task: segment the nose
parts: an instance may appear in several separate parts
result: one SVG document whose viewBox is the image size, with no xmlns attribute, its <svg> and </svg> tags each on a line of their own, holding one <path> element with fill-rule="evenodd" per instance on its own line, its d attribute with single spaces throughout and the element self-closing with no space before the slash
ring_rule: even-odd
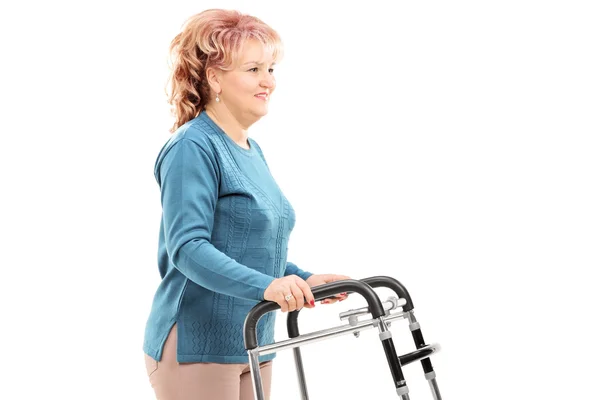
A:
<svg viewBox="0 0 600 400">
<path fill-rule="evenodd" d="M 265 88 L 272 89 L 275 87 L 275 79 L 273 75 L 269 73 L 268 72 L 266 76 L 263 76 L 263 78 L 261 81 L 260 85 Z"/>
</svg>

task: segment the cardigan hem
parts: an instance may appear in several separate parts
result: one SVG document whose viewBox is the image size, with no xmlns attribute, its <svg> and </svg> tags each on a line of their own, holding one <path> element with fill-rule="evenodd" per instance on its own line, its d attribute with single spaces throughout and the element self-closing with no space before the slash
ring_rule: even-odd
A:
<svg viewBox="0 0 600 400">
<path fill-rule="evenodd" d="M 231 364 L 249 364 L 249 359 L 248 355 L 228 356 L 224 356 L 205 354 L 206 355 L 190 354 L 177 354 L 177 362 L 184 363 L 208 363 Z M 159 362 L 158 355 L 159 352 L 146 344 L 143 347 L 143 352 L 154 359 Z M 259 363 L 272 360 L 277 357 L 275 353 L 259 356 Z"/>
</svg>

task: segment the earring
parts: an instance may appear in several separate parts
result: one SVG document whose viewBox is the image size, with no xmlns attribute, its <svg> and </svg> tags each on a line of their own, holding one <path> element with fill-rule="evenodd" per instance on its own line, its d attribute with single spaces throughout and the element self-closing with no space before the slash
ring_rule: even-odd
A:
<svg viewBox="0 0 600 400">
<path fill-rule="evenodd" d="M 216 96 L 216 101 L 217 103 L 221 101 L 220 100 L 218 93 Z"/>
</svg>

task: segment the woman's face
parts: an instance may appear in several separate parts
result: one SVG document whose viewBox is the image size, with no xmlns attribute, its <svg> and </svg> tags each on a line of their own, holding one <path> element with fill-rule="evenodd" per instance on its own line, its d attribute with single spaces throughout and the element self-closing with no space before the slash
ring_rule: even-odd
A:
<svg viewBox="0 0 600 400">
<path fill-rule="evenodd" d="M 243 121 L 254 122 L 267 114 L 269 100 L 276 86 L 273 70 L 274 64 L 272 54 L 267 51 L 259 41 L 250 40 L 244 44 L 244 48 L 232 71 L 223 71 L 221 78 L 221 92 L 219 96 L 223 105 L 227 107 L 231 113 Z"/>
</svg>

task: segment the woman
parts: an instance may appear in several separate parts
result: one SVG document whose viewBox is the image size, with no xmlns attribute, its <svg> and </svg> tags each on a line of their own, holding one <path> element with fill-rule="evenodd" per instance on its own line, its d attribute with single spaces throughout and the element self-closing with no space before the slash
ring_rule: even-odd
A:
<svg viewBox="0 0 600 400">
<path fill-rule="evenodd" d="M 254 397 L 242 332 L 246 315 L 253 306 L 263 300 L 278 302 L 283 312 L 315 307 L 311 287 L 350 277 L 344 275 L 312 274 L 287 261 L 287 243 L 295 222 L 294 210 L 273 179 L 258 143 L 248 136 L 248 129 L 267 113 L 269 101 L 275 89 L 273 66 L 282 56 L 280 37 L 274 30 L 258 19 L 235 11 L 208 10 L 191 17 L 171 43 L 172 66 L 170 102 L 173 106 L 176 121 L 171 130 L 173 134 L 161 150 L 155 163 L 155 176 L 161 191 L 162 215 L 159 238 L 158 261 L 162 280 L 155 294 L 145 332 L 144 349 L 148 376 L 159 400 L 250 400 Z M 274 342 L 274 313 L 268 313 L 258 323 L 259 346 Z M 259 357 L 265 395 L 269 399 L 273 354 Z M 345 299 L 347 295 L 342 293 L 328 303 Z"/>
</svg>

